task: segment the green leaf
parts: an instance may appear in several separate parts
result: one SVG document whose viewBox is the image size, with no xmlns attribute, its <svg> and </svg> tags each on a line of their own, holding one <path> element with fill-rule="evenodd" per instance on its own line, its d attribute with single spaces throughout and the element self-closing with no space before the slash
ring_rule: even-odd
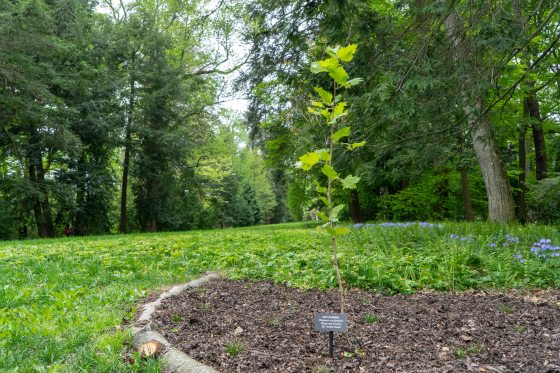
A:
<svg viewBox="0 0 560 373">
<path fill-rule="evenodd" d="M 324 104 L 322 102 L 316 101 L 312 101 L 312 105 L 315 107 L 324 108 Z"/>
<path fill-rule="evenodd" d="M 333 221 L 337 220 L 338 216 L 338 214 L 342 211 L 345 206 L 342 204 L 340 205 L 338 205 L 332 208 L 331 214 L 331 218 Z"/>
<path fill-rule="evenodd" d="M 344 189 L 354 189 L 356 188 L 356 184 L 360 181 L 360 177 L 349 175 L 346 178 L 342 179 L 341 180 Z"/>
<path fill-rule="evenodd" d="M 336 179 L 338 178 L 338 174 L 337 173 L 331 165 L 327 164 L 325 164 L 322 168 L 321 170 L 323 174 L 332 179 Z"/>
<path fill-rule="evenodd" d="M 333 69 L 329 70 L 329 76 L 335 80 L 335 82 L 341 85 L 348 85 L 347 80 L 349 76 L 345 69 L 340 66 Z"/>
<path fill-rule="evenodd" d="M 331 121 L 332 119 L 332 115 L 330 111 L 326 109 L 322 109 L 320 113 L 327 121 Z"/>
<path fill-rule="evenodd" d="M 345 111 L 347 104 L 346 102 L 339 102 L 335 107 L 333 110 L 333 117 L 336 118 L 347 114 Z"/>
<path fill-rule="evenodd" d="M 341 138 L 346 137 L 350 135 L 350 127 L 344 127 L 340 129 L 333 134 L 332 139 L 333 141 L 338 142 Z"/>
<path fill-rule="evenodd" d="M 325 149 L 322 149 L 317 151 L 320 155 L 320 160 L 326 162 L 330 161 L 331 157 L 331 155 L 329 151 Z"/>
<path fill-rule="evenodd" d="M 328 70 L 322 67 L 317 63 L 319 62 L 313 62 L 311 65 L 310 70 L 312 73 L 317 74 L 319 73 L 328 71 Z"/>
<path fill-rule="evenodd" d="M 321 68 L 328 69 L 326 70 L 331 71 L 339 67 L 340 67 L 339 63 L 337 59 L 333 57 L 325 60 L 319 61 L 318 64 Z"/>
<path fill-rule="evenodd" d="M 329 220 L 328 216 L 322 212 L 317 212 L 317 216 L 322 220 L 326 222 L 330 221 Z"/>
<path fill-rule="evenodd" d="M 318 197 L 325 205 L 330 207 L 332 204 L 333 203 L 329 203 L 328 199 L 324 196 L 320 196 Z"/>
<path fill-rule="evenodd" d="M 328 233 L 333 237 L 335 237 L 337 235 L 335 229 L 334 229 L 329 226 L 327 226 L 325 227 Z"/>
<path fill-rule="evenodd" d="M 328 47 L 326 49 L 327 54 L 334 58 L 337 58 L 336 52 L 337 54 L 337 52 L 340 47 L 338 46 L 334 48 Z"/>
<path fill-rule="evenodd" d="M 316 189 L 317 193 L 324 194 L 328 193 L 327 192 L 327 188 L 325 187 L 321 187 L 323 186 L 318 185 Z"/>
<path fill-rule="evenodd" d="M 350 86 L 354 86 L 359 84 L 364 80 L 361 78 L 355 78 L 353 79 L 347 81 L 349 82 L 347 82 Z"/>
<path fill-rule="evenodd" d="M 320 158 L 320 156 L 317 152 L 313 152 L 311 153 L 307 153 L 299 158 L 302 164 L 301 168 L 305 170 L 310 170 L 315 164 L 319 162 Z"/>
<path fill-rule="evenodd" d="M 322 100 L 326 105 L 331 105 L 333 100 L 333 95 L 320 87 L 315 87 L 314 90 L 318 93 Z"/>
<path fill-rule="evenodd" d="M 336 53 L 337 57 L 341 60 L 345 62 L 349 62 L 352 60 L 357 49 L 357 45 L 356 44 L 352 44 L 345 47 L 340 48 Z"/>
<path fill-rule="evenodd" d="M 353 149 L 364 146 L 366 143 L 366 141 L 361 141 L 363 142 L 349 144 L 348 147 L 349 150 L 353 150 Z"/>
<path fill-rule="evenodd" d="M 335 229 L 335 233 L 338 235 L 345 235 L 349 233 L 350 233 L 350 229 L 346 227 L 338 227 Z"/>
</svg>

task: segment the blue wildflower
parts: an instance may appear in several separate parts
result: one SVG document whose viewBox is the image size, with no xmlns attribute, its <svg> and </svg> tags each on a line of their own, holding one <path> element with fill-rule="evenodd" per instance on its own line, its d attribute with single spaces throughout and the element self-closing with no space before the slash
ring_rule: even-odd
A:
<svg viewBox="0 0 560 373">
<path fill-rule="evenodd" d="M 361 228 L 365 225 L 361 223 L 357 223 L 352 227 L 357 228 Z"/>
<path fill-rule="evenodd" d="M 493 248 L 497 247 L 497 244 L 495 243 L 489 243 L 488 246 Z"/>
<path fill-rule="evenodd" d="M 526 261 L 523 257 L 523 256 L 519 254 L 515 254 L 517 255 L 514 255 L 514 259 L 515 258 L 521 263 L 525 263 Z"/>
</svg>

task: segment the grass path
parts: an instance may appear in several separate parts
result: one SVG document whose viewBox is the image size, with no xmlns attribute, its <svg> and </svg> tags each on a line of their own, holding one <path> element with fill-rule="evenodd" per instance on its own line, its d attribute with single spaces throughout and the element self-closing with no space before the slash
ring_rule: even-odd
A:
<svg viewBox="0 0 560 373">
<path fill-rule="evenodd" d="M 328 236 L 302 223 L 227 230 L 27 241 L 23 242 L 13 241 L 0 243 L 0 371 L 77 371 L 90 372 L 159 371 L 156 362 L 130 364 L 123 359 L 130 336 L 123 324 L 132 317 L 137 300 L 163 285 L 187 281 L 208 270 L 221 270 L 232 277 L 269 278 L 295 286 L 325 288 L 335 284 L 328 248 Z M 406 293 L 425 288 L 440 290 L 460 290 L 470 288 L 560 288 L 560 258 L 553 256 L 560 241 L 560 235 L 555 227 L 537 226 L 524 227 L 483 224 L 445 223 L 441 226 L 412 225 L 406 226 L 372 226 L 356 228 L 341 241 L 341 260 L 346 281 L 351 285 L 392 293 Z M 531 250 L 535 242 L 544 239 L 551 240 L 543 250 Z"/>
</svg>

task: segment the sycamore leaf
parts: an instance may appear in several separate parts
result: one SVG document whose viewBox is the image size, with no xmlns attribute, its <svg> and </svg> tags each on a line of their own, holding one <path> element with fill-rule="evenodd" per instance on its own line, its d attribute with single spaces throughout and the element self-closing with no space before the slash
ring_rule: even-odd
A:
<svg viewBox="0 0 560 373">
<path fill-rule="evenodd" d="M 337 236 L 336 235 L 336 233 L 335 229 L 334 229 L 329 226 L 327 226 L 325 227 L 327 232 L 333 237 Z"/>
<path fill-rule="evenodd" d="M 338 178 L 338 174 L 337 173 L 331 165 L 327 164 L 325 164 L 322 168 L 321 170 L 323 174 L 332 179 L 336 179 Z"/>
<path fill-rule="evenodd" d="M 329 151 L 325 149 L 323 149 L 316 151 L 318 152 L 320 156 L 320 160 L 326 162 L 330 161 L 331 157 L 331 155 Z"/>
<path fill-rule="evenodd" d="M 354 150 L 356 148 L 364 146 L 366 143 L 366 141 L 361 141 L 363 142 L 349 144 L 348 146 L 348 150 Z"/>
<path fill-rule="evenodd" d="M 350 233 L 350 229 L 346 227 L 338 227 L 334 229 L 336 230 L 335 231 L 336 235 L 345 235 L 349 233 Z"/>
<path fill-rule="evenodd" d="M 326 222 L 330 221 L 329 220 L 328 216 L 322 212 L 317 212 L 317 216 L 322 220 Z"/>
<path fill-rule="evenodd" d="M 312 105 L 315 107 L 324 108 L 324 104 L 322 102 L 316 101 L 312 101 Z"/>
<path fill-rule="evenodd" d="M 317 74 L 321 72 L 325 72 L 328 71 L 328 70 L 322 67 L 317 63 L 319 62 L 313 62 L 311 65 L 310 70 L 312 73 Z"/>
<path fill-rule="evenodd" d="M 333 112 L 333 117 L 336 118 L 341 116 L 346 115 L 345 110 L 347 103 L 345 102 L 340 102 L 334 107 Z"/>
<path fill-rule="evenodd" d="M 352 60 L 357 49 L 357 45 L 356 44 L 352 44 L 345 47 L 339 48 L 336 53 L 337 57 L 341 60 L 345 62 L 349 62 Z"/>
<path fill-rule="evenodd" d="M 334 48 L 328 47 L 327 46 L 326 51 L 331 57 L 336 58 L 337 56 L 336 54 L 339 48 L 338 46 Z"/>
<path fill-rule="evenodd" d="M 318 65 L 322 68 L 326 69 L 329 71 L 333 70 L 339 67 L 340 67 L 338 60 L 335 58 L 334 57 L 324 60 L 318 62 Z"/>
<path fill-rule="evenodd" d="M 322 100 L 326 105 L 331 105 L 333 100 L 333 95 L 320 87 L 315 87 L 314 90 L 318 93 Z"/>
<path fill-rule="evenodd" d="M 344 207 L 344 205 L 342 204 L 340 205 L 338 205 L 332 208 L 331 217 L 332 220 L 335 221 L 337 220 L 338 216 L 338 215 L 342 210 Z"/>
<path fill-rule="evenodd" d="M 332 115 L 330 111 L 326 109 L 322 109 L 320 113 L 327 121 L 331 121 L 332 119 Z"/>
<path fill-rule="evenodd" d="M 332 139 L 333 141 L 338 142 L 341 138 L 346 137 L 350 135 L 350 127 L 344 127 L 340 129 L 333 134 Z"/>
<path fill-rule="evenodd" d="M 333 203 L 329 203 L 328 199 L 324 196 L 320 196 L 318 197 L 326 206 L 330 207 L 332 204 Z"/>
<path fill-rule="evenodd" d="M 341 85 L 348 85 L 347 80 L 349 76 L 345 69 L 340 66 L 333 69 L 329 70 L 329 76 L 335 80 L 335 82 Z"/>
<path fill-rule="evenodd" d="M 350 86 L 354 86 L 359 84 L 364 80 L 361 78 L 355 78 L 353 79 L 347 81 L 349 82 L 347 82 Z"/>
<path fill-rule="evenodd" d="M 305 170 L 310 170 L 315 164 L 319 162 L 320 158 L 320 156 L 317 152 L 313 152 L 311 153 L 307 153 L 300 157 L 299 160 L 300 160 L 302 164 L 301 168 Z"/>
<path fill-rule="evenodd" d="M 319 185 L 317 185 L 316 191 L 321 194 L 326 194 L 327 192 L 327 188 Z"/>
<path fill-rule="evenodd" d="M 356 184 L 360 181 L 360 177 L 349 175 L 346 178 L 342 179 L 341 180 L 342 184 L 344 189 L 354 189 L 356 188 Z"/>
</svg>

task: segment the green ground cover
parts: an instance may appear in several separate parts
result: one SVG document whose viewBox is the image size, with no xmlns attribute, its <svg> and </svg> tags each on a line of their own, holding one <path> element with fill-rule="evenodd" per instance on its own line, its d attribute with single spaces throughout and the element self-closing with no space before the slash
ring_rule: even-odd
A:
<svg viewBox="0 0 560 373">
<path fill-rule="evenodd" d="M 332 268 L 327 234 L 304 224 L 281 225 L 227 230 L 29 241 L 23 242 L 13 241 L 0 243 L 0 371 L 158 371 L 157 362 L 129 364 L 123 358 L 130 340 L 125 320 L 132 318 L 137 300 L 163 285 L 187 281 L 208 270 L 219 270 L 234 278 L 271 279 L 294 286 L 324 288 L 335 287 L 336 281 Z M 560 288 L 560 234 L 555 227 L 450 223 L 435 225 L 413 223 L 406 225 L 367 225 L 354 227 L 351 234 L 342 238 L 340 257 L 343 274 L 349 285 L 391 293 L 407 293 L 423 289 L 447 291 L 474 288 Z"/>
</svg>

